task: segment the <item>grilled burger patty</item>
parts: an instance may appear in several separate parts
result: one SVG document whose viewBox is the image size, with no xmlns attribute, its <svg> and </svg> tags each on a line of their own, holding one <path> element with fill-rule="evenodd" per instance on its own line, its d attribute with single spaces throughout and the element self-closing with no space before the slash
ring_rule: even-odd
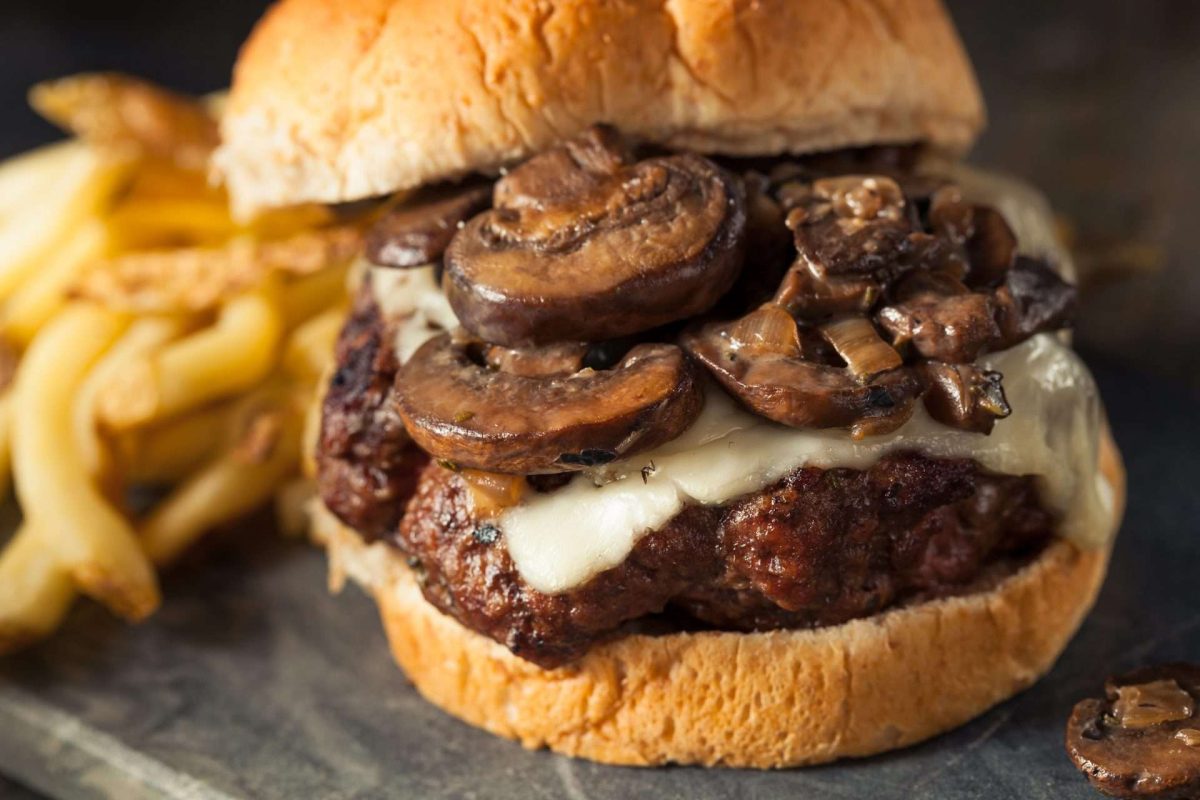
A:
<svg viewBox="0 0 1200 800">
<path fill-rule="evenodd" d="M 663 527 L 643 537 L 625 561 L 569 591 L 551 596 L 526 585 L 508 555 L 501 527 L 475 513 L 467 484 L 451 470 L 430 462 L 407 438 L 390 399 L 396 363 L 390 347 L 391 334 L 366 288 L 360 294 L 337 348 L 338 367 L 326 399 L 318 457 L 320 494 L 328 508 L 367 539 L 382 539 L 402 551 L 419 578 L 428 601 L 466 626 L 500 642 L 520 656 L 550 669 L 581 656 L 594 643 L 617 634 L 625 623 L 668 610 L 705 625 L 738 630 L 824 626 L 868 616 L 907 600 L 966 592 L 983 577 L 1010 569 L 1050 539 L 1055 519 L 1041 504 L 1032 478 L 989 474 L 969 459 L 931 459 L 914 453 L 895 454 L 866 470 L 800 468 L 772 486 L 720 506 L 690 506 Z M 416 491 L 403 514 L 403 498 Z"/>
</svg>

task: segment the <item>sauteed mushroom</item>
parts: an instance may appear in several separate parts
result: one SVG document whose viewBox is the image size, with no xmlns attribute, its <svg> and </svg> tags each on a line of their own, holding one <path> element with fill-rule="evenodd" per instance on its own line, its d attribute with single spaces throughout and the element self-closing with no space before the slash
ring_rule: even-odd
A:
<svg viewBox="0 0 1200 800">
<path fill-rule="evenodd" d="M 965 248 L 969 268 L 965 280 L 971 287 L 982 288 L 997 286 L 1014 263 L 1017 249 L 1017 241 L 1014 233 L 1002 215 L 993 208 L 966 203 L 957 186 L 945 186 L 932 195 L 929 212 L 929 222 L 934 232 L 945 236 L 957 245 Z"/>
<path fill-rule="evenodd" d="M 917 367 L 926 384 L 925 407 L 933 418 L 944 425 L 985 434 L 990 433 L 996 420 L 1007 417 L 1011 412 L 1002 387 L 1002 376 L 999 372 L 983 370 L 973 365 L 928 362 Z"/>
<path fill-rule="evenodd" d="M 1200 796 L 1200 666 L 1178 663 L 1145 668 L 1106 682 L 1105 697 L 1084 700 L 1076 705 L 1066 727 L 1066 746 L 1071 759 L 1097 789 L 1109 795 L 1131 798 L 1159 798 L 1163 800 L 1190 800 Z"/>
<path fill-rule="evenodd" d="M 955 363 L 967 363 L 973 361 L 1000 338 L 1000 330 L 995 320 L 995 311 L 989 295 L 972 292 L 960 282 L 946 273 L 914 271 L 903 278 L 895 292 L 898 302 L 879 309 L 877 316 L 879 323 L 892 337 L 892 344 L 897 347 L 910 346 L 924 358 Z"/>
<path fill-rule="evenodd" d="M 997 322 L 1002 336 L 994 349 L 1010 347 L 1041 331 L 1053 330 L 1067 326 L 1071 321 L 1075 310 L 1077 295 L 1075 287 L 1067 283 L 1045 263 L 1035 259 L 1020 257 L 1004 277 L 1004 283 L 993 293 Z"/>
<path fill-rule="evenodd" d="M 563 472 L 598 465 L 656 446 L 681 434 L 698 415 L 704 398 L 694 368 L 677 346 L 665 344 L 636 345 L 612 369 L 598 370 L 582 366 L 584 351 L 573 346 L 558 346 L 517 356 L 491 348 L 483 354 L 481 345 L 443 334 L 424 344 L 398 372 L 395 384 L 399 412 L 411 436 L 428 453 L 455 465 L 516 474 Z"/>
<path fill-rule="evenodd" d="M 566 340 L 600 341 L 633 334 L 708 311 L 731 286 L 742 266 L 746 213 L 740 182 L 708 160 L 695 155 L 678 155 L 631 162 L 603 129 L 529 160 L 496 183 L 494 209 L 475 217 L 454 237 L 445 255 L 447 297 L 464 327 L 486 341 L 512 346 L 530 346 Z"/>
<path fill-rule="evenodd" d="M 864 379 L 855 376 L 853 369 L 805 359 L 804 337 L 797 331 L 796 323 L 784 309 L 768 304 L 736 323 L 713 323 L 685 334 L 681 342 L 688 352 L 706 366 L 721 384 L 742 403 L 760 415 L 789 426 L 821 428 L 849 427 L 856 437 L 885 433 L 899 427 L 911 416 L 914 400 L 921 394 L 922 384 L 910 369 L 889 369 Z"/>
<path fill-rule="evenodd" d="M 439 259 L 462 223 L 489 206 L 491 193 L 488 186 L 470 186 L 466 187 L 445 187 L 425 192 L 417 198 L 391 210 L 381 217 L 367 233 L 365 240 L 365 255 L 370 262 L 379 266 L 403 268 L 425 265 Z"/>
</svg>

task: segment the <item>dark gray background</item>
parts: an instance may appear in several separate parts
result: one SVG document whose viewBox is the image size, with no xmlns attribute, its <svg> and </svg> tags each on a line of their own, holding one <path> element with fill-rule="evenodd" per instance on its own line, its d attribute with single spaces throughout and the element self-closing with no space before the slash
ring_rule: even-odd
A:
<svg viewBox="0 0 1200 800">
<path fill-rule="evenodd" d="M 1047 682 L 964 729 L 906 753 L 806 772 L 775 774 L 613 770 L 522 751 L 461 727 L 420 702 L 388 663 L 371 607 L 356 593 L 332 600 L 320 592 L 321 561 L 314 552 L 264 541 L 220 546 L 169 578 L 167 605 L 153 621 L 131 632 L 94 607 L 81 607 L 57 641 L 0 666 L 0 688 L 18 688 L 118 736 L 123 743 L 236 795 L 459 796 L 590 797 L 772 797 L 803 790 L 817 797 L 1090 797 L 1059 751 L 1058 730 L 1071 703 L 1112 671 L 1163 658 L 1200 658 L 1200 619 L 1193 581 L 1200 551 L 1196 457 L 1200 435 L 1191 406 L 1200 398 L 1199 225 L 1200 194 L 1200 4 L 1190 1 L 961 2 L 949 4 L 977 65 L 992 120 L 972 159 L 1022 175 L 1042 187 L 1065 216 L 1084 262 L 1109 274 L 1138 273 L 1089 288 L 1079 339 L 1102 384 L 1130 470 L 1131 504 L 1110 577 L 1096 611 Z M 56 135 L 23 107 L 24 89 L 36 80 L 84 69 L 121 68 L 191 92 L 218 89 L 261 4 L 246 2 L 11 2 L 0 6 L 0 155 L 13 153 Z M 30 766 L 21 774 L 50 788 L 79 775 L 45 776 Z M 1 737 L 0 761 L 28 763 Z M 0 798 L 29 796 L 0 778 Z"/>
</svg>

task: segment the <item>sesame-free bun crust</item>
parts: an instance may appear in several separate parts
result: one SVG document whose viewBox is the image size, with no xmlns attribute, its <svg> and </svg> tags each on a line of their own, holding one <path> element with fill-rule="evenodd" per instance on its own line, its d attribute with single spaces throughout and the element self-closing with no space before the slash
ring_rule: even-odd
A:
<svg viewBox="0 0 1200 800">
<path fill-rule="evenodd" d="M 574 665 L 547 671 L 516 657 L 497 643 L 467 629 L 426 602 L 403 560 L 384 544 L 368 546 L 321 508 L 315 515 L 315 535 L 328 546 L 335 583 L 347 574 L 366 587 L 378 602 L 394 656 L 423 696 L 456 717 L 525 745 L 615 764 L 644 765 L 675 763 L 756 767 L 789 767 L 868 755 L 909 745 L 958 726 L 1028 686 L 1049 669 L 1093 603 L 1107 566 L 1109 549 L 1084 551 L 1057 539 L 1037 559 L 992 588 L 964 596 L 922 603 L 829 628 L 755 633 L 709 632 L 627 636 L 595 647 Z M 1114 490 L 1116 522 L 1124 505 L 1124 475 L 1116 448 L 1106 434 L 1100 465 Z"/>
<path fill-rule="evenodd" d="M 982 127 L 984 114 L 978 87 L 960 41 L 939 0 L 624 0 L 282 0 L 267 13 L 245 46 L 236 66 L 217 164 L 240 211 L 301 201 L 346 202 L 512 163 L 600 121 L 667 147 L 740 155 L 799 153 L 856 145 L 921 141 L 952 151 L 965 150 Z"/>
</svg>

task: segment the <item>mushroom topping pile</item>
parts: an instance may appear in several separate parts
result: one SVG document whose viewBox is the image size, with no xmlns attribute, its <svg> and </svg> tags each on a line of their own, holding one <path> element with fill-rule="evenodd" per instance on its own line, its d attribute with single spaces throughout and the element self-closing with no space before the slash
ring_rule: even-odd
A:
<svg viewBox="0 0 1200 800">
<path fill-rule="evenodd" d="M 1069 756 L 1095 787 L 1109 795 L 1132 798 L 1166 798 L 1182 800 L 1200 797 L 1200 717 L 1197 713 L 1200 700 L 1200 666 L 1178 663 L 1142 669 L 1106 682 L 1105 697 L 1084 700 L 1076 705 L 1067 724 L 1066 743 Z"/>
<path fill-rule="evenodd" d="M 736 173 L 694 153 L 640 157 L 612 129 L 597 127 L 508 171 L 491 188 L 440 189 L 384 216 L 369 235 L 369 256 L 376 264 L 402 268 L 433 262 L 443 266 L 442 288 L 463 329 L 426 342 L 396 373 L 395 405 L 414 441 L 435 457 L 465 468 L 525 475 L 569 472 L 623 458 L 672 439 L 692 424 L 703 403 L 697 363 L 752 412 L 793 427 L 847 428 L 857 437 L 887 433 L 905 423 L 921 399 L 934 420 L 984 434 L 1009 411 L 999 375 L 974 365 L 979 356 L 1068 323 L 1075 293 L 1044 263 L 1017 256 L 1015 235 L 997 211 L 965 202 L 956 187 L 936 179 L 868 174 L 819 177 L 804 163 L 777 163 L 768 173 Z"/>
<path fill-rule="evenodd" d="M 533 158 L 496 182 L 493 209 L 474 218 L 455 236 L 445 255 L 447 298 L 464 327 L 484 340 L 512 346 L 530 346 L 568 340 L 598 341 L 632 335 L 707 311 L 727 292 L 741 269 L 746 218 L 742 188 L 736 178 L 700 156 L 678 155 L 633 161 L 602 128 L 582 138 Z"/>
<path fill-rule="evenodd" d="M 666 344 L 643 344 L 634 347 L 609 369 L 585 367 L 585 349 L 567 344 L 517 354 L 473 341 L 458 341 L 444 333 L 424 344 L 398 372 L 399 410 L 408 431 L 423 450 L 452 465 L 516 474 L 559 472 L 600 465 L 674 439 L 689 426 L 701 409 L 703 398 L 695 369 L 677 346 Z"/>
<path fill-rule="evenodd" d="M 735 323 L 711 323 L 686 333 L 683 344 L 742 403 L 759 414 L 788 425 L 807 427 L 849 427 L 857 437 L 893 431 L 910 417 L 915 399 L 923 396 L 927 411 L 942 424 L 987 434 L 1009 411 L 999 376 L 972 364 L 980 355 L 1016 344 L 1037 332 L 1065 326 L 1073 309 L 1074 290 L 1043 263 L 1016 256 L 1016 238 L 1002 217 L 992 209 L 965 203 L 954 186 L 943 186 L 920 197 L 921 186 L 913 180 L 914 201 L 910 201 L 898 180 L 882 175 L 854 175 L 808 180 L 792 174 L 774 190 L 794 237 L 796 257 L 770 302 Z M 805 346 L 815 336 L 831 347 Z"/>
</svg>

